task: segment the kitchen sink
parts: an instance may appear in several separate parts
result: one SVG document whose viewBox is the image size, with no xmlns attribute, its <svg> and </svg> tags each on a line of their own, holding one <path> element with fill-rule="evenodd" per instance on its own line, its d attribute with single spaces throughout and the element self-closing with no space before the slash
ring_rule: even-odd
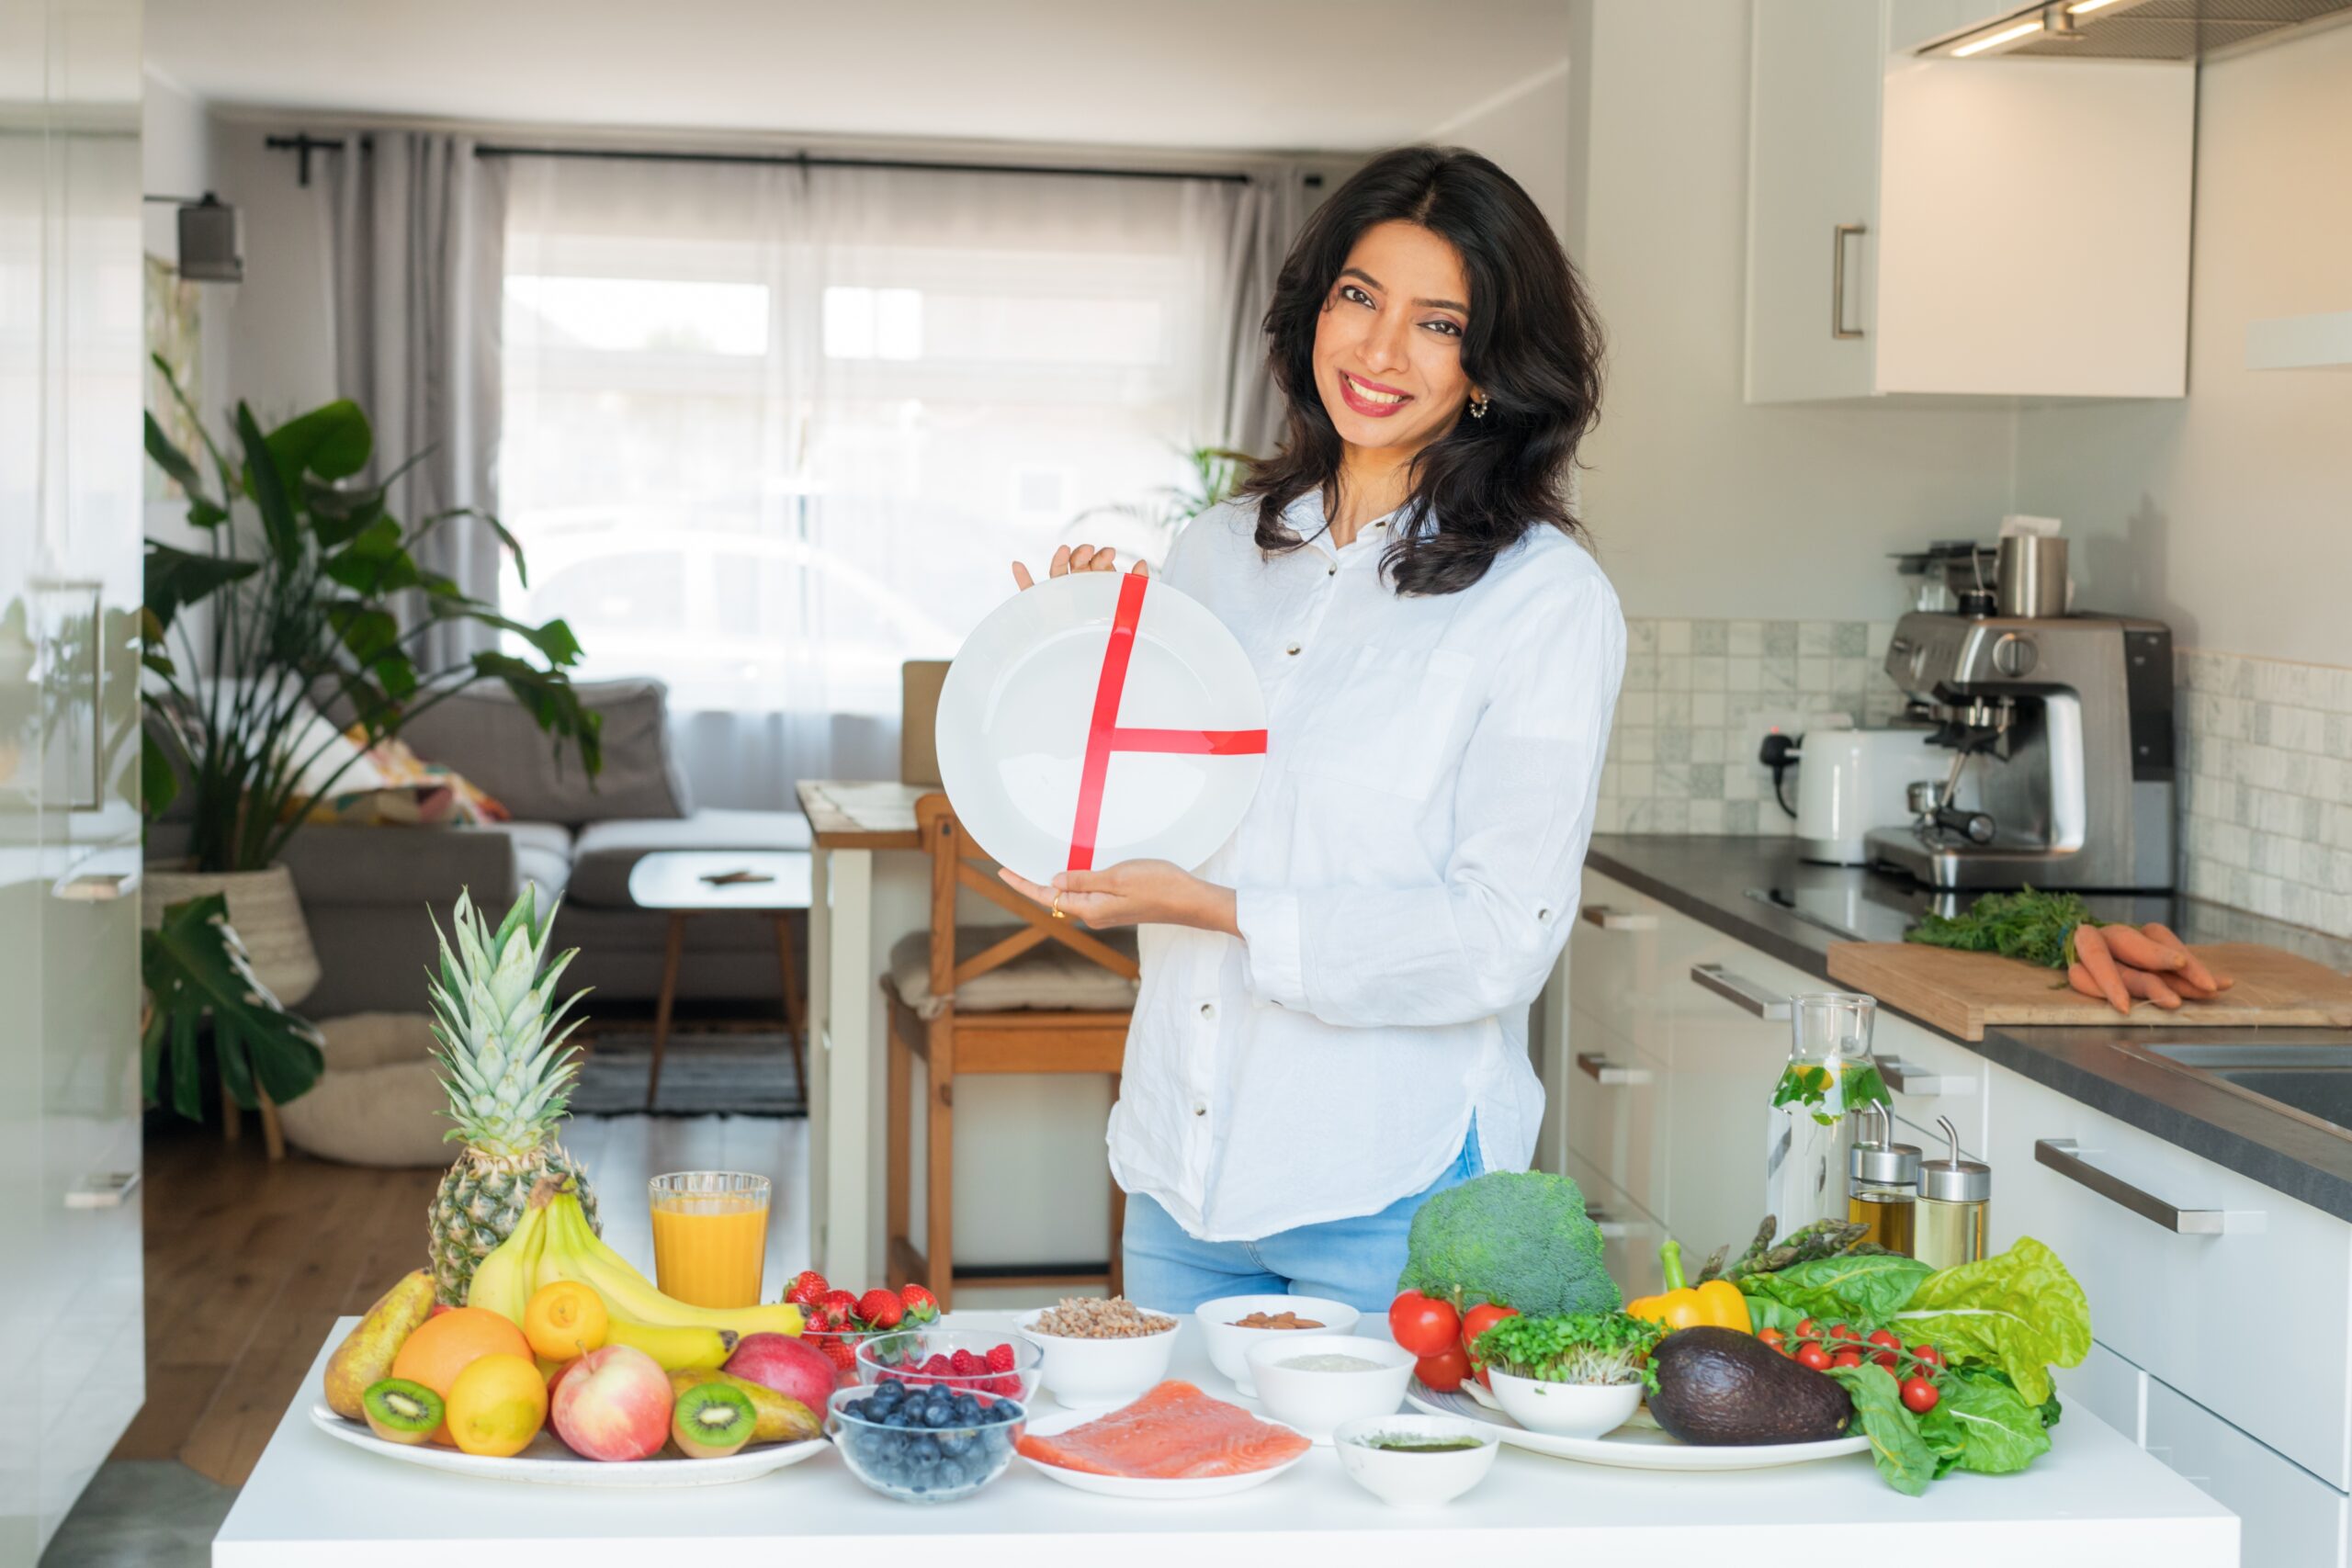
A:
<svg viewBox="0 0 2352 1568">
<path fill-rule="evenodd" d="M 2179 1044 L 2132 1043 L 2120 1048 L 2217 1083 L 2243 1096 L 2260 1100 L 2346 1136 L 2352 1137 L 2352 1045 L 2184 1043 Z"/>
</svg>

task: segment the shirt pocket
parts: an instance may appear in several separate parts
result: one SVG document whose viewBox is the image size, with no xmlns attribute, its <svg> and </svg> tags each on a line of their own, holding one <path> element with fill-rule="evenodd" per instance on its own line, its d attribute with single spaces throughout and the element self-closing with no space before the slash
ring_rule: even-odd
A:
<svg viewBox="0 0 2352 1568">
<path fill-rule="evenodd" d="M 1342 780 L 1356 787 L 1417 801 L 1427 800 L 1461 752 L 1458 732 L 1471 699 L 1476 662 L 1471 656 L 1453 650 L 1366 645 L 1355 649 L 1334 690 L 1315 692 L 1291 759 L 1292 769 L 1300 774 Z"/>
</svg>

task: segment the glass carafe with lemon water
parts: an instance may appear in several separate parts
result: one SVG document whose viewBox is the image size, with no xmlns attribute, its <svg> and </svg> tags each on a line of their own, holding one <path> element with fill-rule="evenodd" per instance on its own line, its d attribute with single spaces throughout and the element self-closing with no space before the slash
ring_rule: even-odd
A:
<svg viewBox="0 0 2352 1568">
<path fill-rule="evenodd" d="M 1847 1167 L 1857 1132 L 1857 1111 L 1867 1105 L 1887 1105 L 1888 1094 L 1870 1052 L 1876 1001 L 1864 994 L 1825 992 L 1791 996 L 1792 1052 L 1773 1092 L 1769 1112 L 1765 1205 L 1783 1236 L 1821 1220 L 1847 1221 Z"/>
</svg>

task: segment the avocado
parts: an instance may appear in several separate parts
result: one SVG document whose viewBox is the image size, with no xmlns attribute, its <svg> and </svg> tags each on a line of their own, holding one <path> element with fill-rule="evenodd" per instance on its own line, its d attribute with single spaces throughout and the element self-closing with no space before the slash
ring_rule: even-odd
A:
<svg viewBox="0 0 2352 1568">
<path fill-rule="evenodd" d="M 1683 1442 L 1703 1446 L 1744 1446 L 1828 1440 L 1844 1435 L 1854 1413 L 1847 1392 L 1837 1381 L 1790 1359 L 1747 1334 L 1718 1326 L 1696 1326 L 1666 1337 L 1651 1356 L 1659 1389 L 1647 1399 L 1650 1411 L 1662 1429 Z"/>
</svg>

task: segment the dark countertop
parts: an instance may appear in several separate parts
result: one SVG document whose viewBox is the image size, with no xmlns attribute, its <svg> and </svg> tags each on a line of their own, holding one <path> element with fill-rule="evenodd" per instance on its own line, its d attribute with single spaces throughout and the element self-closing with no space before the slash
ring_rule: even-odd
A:
<svg viewBox="0 0 2352 1568">
<path fill-rule="evenodd" d="M 2324 1212 L 2352 1222 L 2352 1132 L 2331 1130 L 2190 1070 L 2162 1064 L 2124 1048 L 2133 1043 L 2258 1039 L 2266 1043 L 2352 1045 L 2352 1030 L 2153 1028 L 2120 1026 L 1988 1029 L 1982 1042 L 1955 1042 L 1993 1062 Z M 1604 834 L 1591 840 L 1589 866 L 1728 936 L 1826 981 L 1826 949 L 1838 940 L 1894 941 L 1942 897 L 1881 872 L 1805 865 L 1788 838 Z M 2190 942 L 2246 942 L 2278 945 L 2342 971 L 2352 971 L 2352 942 L 2191 898 L 2091 896 L 2087 900 L 2101 918 L 2162 920 Z"/>
</svg>

